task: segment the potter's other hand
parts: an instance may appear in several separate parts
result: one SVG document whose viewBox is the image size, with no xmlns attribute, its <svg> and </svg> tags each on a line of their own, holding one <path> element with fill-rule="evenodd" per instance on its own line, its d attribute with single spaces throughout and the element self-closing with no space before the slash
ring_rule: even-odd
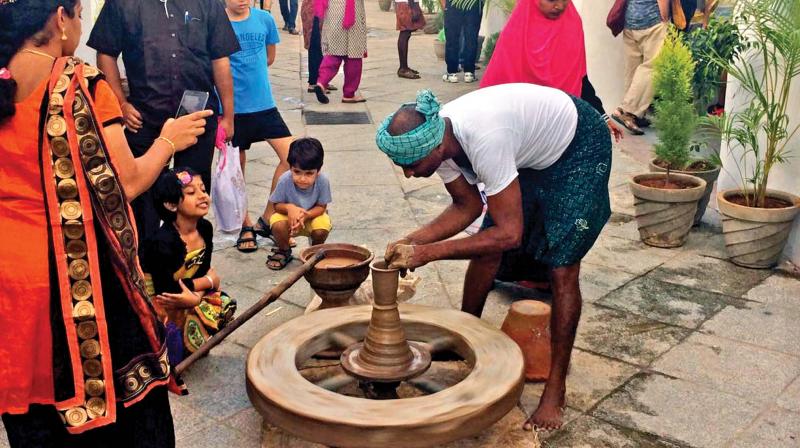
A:
<svg viewBox="0 0 800 448">
<path fill-rule="evenodd" d="M 411 270 L 422 265 L 415 257 L 415 250 L 416 246 L 407 244 L 397 244 L 392 250 L 388 262 L 388 268 L 392 269 Z"/>
<path fill-rule="evenodd" d="M 197 143 L 198 136 L 203 134 L 205 130 L 206 118 L 214 113 L 209 110 L 205 110 L 182 116 L 177 119 L 168 119 L 163 126 L 161 132 L 160 136 L 170 140 L 175 146 L 175 151 L 182 151 L 192 146 Z"/>
<path fill-rule="evenodd" d="M 410 239 L 405 237 L 399 240 L 392 242 L 388 244 L 385 250 L 384 259 L 387 264 L 387 266 L 390 261 L 394 250 L 398 245 L 403 244 L 408 245 L 412 243 Z"/>
<path fill-rule="evenodd" d="M 624 134 L 622 130 L 614 123 L 610 120 L 606 122 L 610 132 L 616 143 L 619 143 L 622 138 L 624 138 Z"/>
</svg>

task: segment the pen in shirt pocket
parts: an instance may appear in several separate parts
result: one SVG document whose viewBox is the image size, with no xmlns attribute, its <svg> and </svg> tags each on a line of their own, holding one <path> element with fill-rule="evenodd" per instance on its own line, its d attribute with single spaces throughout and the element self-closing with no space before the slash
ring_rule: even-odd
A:
<svg viewBox="0 0 800 448">
<path fill-rule="evenodd" d="M 192 17 L 189 12 L 190 11 L 186 10 L 184 16 L 184 23 L 187 24 L 191 22 L 192 21 L 200 21 L 201 19 L 196 17 Z"/>
</svg>

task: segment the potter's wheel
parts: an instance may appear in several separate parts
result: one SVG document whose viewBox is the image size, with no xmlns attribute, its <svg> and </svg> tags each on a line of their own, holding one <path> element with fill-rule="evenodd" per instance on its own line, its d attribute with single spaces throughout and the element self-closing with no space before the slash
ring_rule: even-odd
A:
<svg viewBox="0 0 800 448">
<path fill-rule="evenodd" d="M 522 354 L 517 345 L 501 332 L 479 319 L 460 311 L 405 304 L 396 306 L 397 271 L 372 265 L 376 305 L 325 309 L 299 317 L 280 326 L 260 340 L 252 349 L 247 360 L 247 390 L 251 401 L 267 422 L 307 440 L 335 447 L 431 447 L 476 434 L 494 423 L 516 406 L 524 384 Z M 320 361 L 314 358 L 315 353 L 344 349 L 341 361 Z M 436 375 L 449 369 L 449 375 Z"/>
</svg>

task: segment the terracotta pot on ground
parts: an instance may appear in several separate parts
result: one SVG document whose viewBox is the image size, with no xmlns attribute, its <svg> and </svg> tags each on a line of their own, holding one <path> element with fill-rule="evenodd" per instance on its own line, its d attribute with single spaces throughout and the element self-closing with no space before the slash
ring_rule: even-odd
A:
<svg viewBox="0 0 800 448">
<path fill-rule="evenodd" d="M 697 211 L 694 217 L 693 225 L 698 225 L 701 221 L 701 219 L 705 212 L 715 183 L 720 173 L 720 167 L 717 167 L 711 170 L 701 171 L 691 171 L 673 170 L 670 172 L 692 175 L 701 178 L 706 182 L 706 187 L 698 203 Z M 667 170 L 655 164 L 655 159 L 649 163 L 649 168 L 651 172 L 665 172 Z"/>
<path fill-rule="evenodd" d="M 635 213 L 641 240 L 646 244 L 657 247 L 667 248 L 678 247 L 684 244 L 686 238 L 693 224 L 698 202 L 706 188 L 706 182 L 702 179 L 691 175 L 671 173 L 670 180 L 695 186 L 682 189 L 668 189 L 656 188 L 643 185 L 639 182 L 651 180 L 662 180 L 666 178 L 666 173 L 651 173 L 634 176 L 629 185 L 634 196 Z"/>
<path fill-rule="evenodd" d="M 517 343 L 522 350 L 525 363 L 525 376 L 527 381 L 545 381 L 549 375 L 551 363 L 551 348 L 550 325 L 551 308 L 548 304 L 533 300 L 521 300 L 513 303 L 502 325 L 501 330 Z"/>
<path fill-rule="evenodd" d="M 435 39 L 433 45 L 434 43 L 434 50 L 436 57 L 440 60 L 444 60 L 445 58 L 445 42 Z"/>
<path fill-rule="evenodd" d="M 786 243 L 795 217 L 800 211 L 800 197 L 792 194 L 775 190 L 767 190 L 767 197 L 784 200 L 793 205 L 788 207 L 780 208 L 761 208 L 749 207 L 731 202 L 729 198 L 742 193 L 741 189 L 721 191 L 717 193 L 719 209 L 723 217 L 723 232 L 727 250 L 730 257 L 730 261 L 741 266 L 753 268 L 769 268 L 776 265 Z"/>
<path fill-rule="evenodd" d="M 439 32 L 439 28 L 437 27 L 436 20 L 438 14 L 435 13 L 431 14 L 425 13 L 424 16 L 426 23 L 425 27 L 423 29 L 423 34 L 436 34 Z"/>
</svg>

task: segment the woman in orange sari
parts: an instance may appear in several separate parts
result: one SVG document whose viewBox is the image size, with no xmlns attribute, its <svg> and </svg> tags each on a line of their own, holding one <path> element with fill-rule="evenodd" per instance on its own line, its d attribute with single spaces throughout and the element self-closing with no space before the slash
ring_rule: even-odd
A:
<svg viewBox="0 0 800 448">
<path fill-rule="evenodd" d="M 99 70 L 72 57 L 81 35 L 81 0 L 0 0 L 0 221 L 0 409 L 11 447 L 54 446 L 110 446 L 124 441 L 130 446 L 174 446 L 174 432 L 165 389 L 181 392 L 182 387 L 171 374 L 160 325 L 148 301 L 137 256 L 135 229 L 128 201 L 149 188 L 174 153 L 191 146 L 202 132 L 207 111 L 167 121 L 152 148 L 142 157 L 134 159 L 124 138 L 120 106 Z"/>
</svg>

